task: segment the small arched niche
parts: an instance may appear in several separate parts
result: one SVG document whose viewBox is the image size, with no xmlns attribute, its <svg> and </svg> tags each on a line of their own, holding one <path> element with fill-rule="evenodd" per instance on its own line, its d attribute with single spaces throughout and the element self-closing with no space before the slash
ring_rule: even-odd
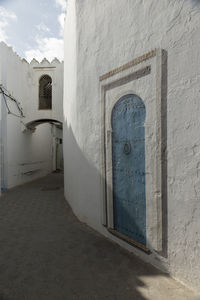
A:
<svg viewBox="0 0 200 300">
<path fill-rule="evenodd" d="M 52 78 L 48 75 L 44 75 L 40 78 L 39 83 L 39 109 L 52 109 Z"/>
</svg>

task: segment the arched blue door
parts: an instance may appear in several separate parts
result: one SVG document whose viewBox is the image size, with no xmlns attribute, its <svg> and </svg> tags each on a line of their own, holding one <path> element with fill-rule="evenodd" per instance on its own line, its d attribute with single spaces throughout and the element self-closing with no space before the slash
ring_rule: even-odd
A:
<svg viewBox="0 0 200 300">
<path fill-rule="evenodd" d="M 146 245 L 146 208 L 145 185 L 145 134 L 144 123 L 146 114 L 144 102 L 136 95 L 130 94 L 122 97 L 115 105 L 112 112 L 112 153 L 113 175 L 113 194 L 114 216 L 114 229 L 139 243 Z"/>
</svg>

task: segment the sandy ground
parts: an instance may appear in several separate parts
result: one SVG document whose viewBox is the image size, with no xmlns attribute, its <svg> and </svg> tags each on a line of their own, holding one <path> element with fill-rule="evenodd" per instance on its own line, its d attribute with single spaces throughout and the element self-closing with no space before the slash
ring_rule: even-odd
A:
<svg viewBox="0 0 200 300">
<path fill-rule="evenodd" d="M 63 196 L 63 175 L 54 173 L 44 178 L 10 190 L 0 198 L 0 300 L 41 300 L 45 299 L 52 300 L 136 300 L 188 300 L 193 294 L 181 285 L 153 267 L 143 262 L 133 255 L 103 237 L 77 220 L 67 204 Z"/>
</svg>

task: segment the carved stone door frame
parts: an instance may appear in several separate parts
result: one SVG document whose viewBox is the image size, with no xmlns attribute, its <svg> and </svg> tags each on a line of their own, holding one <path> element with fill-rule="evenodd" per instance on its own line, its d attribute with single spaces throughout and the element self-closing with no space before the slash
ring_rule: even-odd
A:
<svg viewBox="0 0 200 300">
<path fill-rule="evenodd" d="M 166 207 L 166 200 L 163 196 L 163 190 L 164 180 L 162 159 L 163 161 L 163 150 L 166 146 L 164 142 L 165 139 L 163 127 L 165 118 L 163 110 L 165 98 L 166 85 L 165 81 L 167 74 L 165 74 L 166 66 L 166 55 L 165 50 L 157 49 L 135 59 L 130 62 L 107 73 L 100 77 L 101 95 L 102 145 L 102 188 L 103 192 L 102 211 L 102 222 L 104 226 L 113 229 L 113 201 L 112 178 L 112 159 L 111 116 L 112 110 L 116 102 L 123 96 L 127 94 L 135 94 L 143 99 L 147 109 L 147 119 L 145 124 L 147 135 L 147 143 L 146 150 L 147 156 L 146 173 L 148 184 L 146 192 L 147 206 L 147 248 L 161 252 L 163 251 L 163 236 L 168 228 L 163 228 L 163 207 Z"/>
</svg>

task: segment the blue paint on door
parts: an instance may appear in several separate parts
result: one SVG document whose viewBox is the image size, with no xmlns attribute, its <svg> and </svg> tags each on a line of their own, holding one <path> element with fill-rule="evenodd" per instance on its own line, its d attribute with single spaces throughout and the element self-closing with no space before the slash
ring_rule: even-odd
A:
<svg viewBox="0 0 200 300">
<path fill-rule="evenodd" d="M 114 229 L 123 234 L 144 245 L 146 245 L 146 207 L 145 184 L 145 132 L 144 123 L 146 115 L 145 106 L 141 98 L 133 94 L 129 94 L 122 97 L 115 105 L 112 112 L 112 150 L 113 176 L 113 191 L 114 213 Z"/>
</svg>

